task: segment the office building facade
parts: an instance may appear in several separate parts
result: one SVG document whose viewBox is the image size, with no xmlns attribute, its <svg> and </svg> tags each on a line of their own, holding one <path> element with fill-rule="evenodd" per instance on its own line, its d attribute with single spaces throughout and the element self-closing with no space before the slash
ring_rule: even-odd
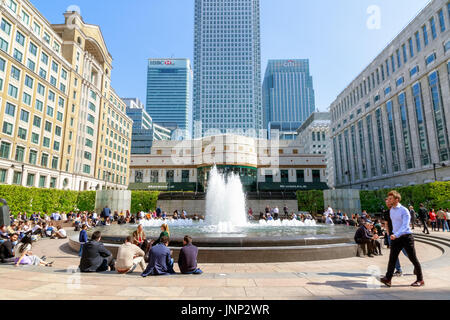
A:
<svg viewBox="0 0 450 320">
<path fill-rule="evenodd" d="M 191 99 L 192 72 L 190 59 L 149 59 L 148 64 L 147 87 L 147 98 L 146 109 L 147 113 L 151 115 L 154 123 L 172 130 L 182 131 L 187 139 L 190 137 L 192 119 L 191 118 L 191 110 L 192 106 Z"/>
<path fill-rule="evenodd" d="M 126 105 L 126 113 L 133 121 L 133 126 L 131 148 L 131 154 L 148 154 L 150 151 L 154 140 L 171 140 L 171 130 L 155 124 L 149 114 L 145 111 L 145 107 L 139 99 L 135 98 L 122 98 Z"/>
<path fill-rule="evenodd" d="M 309 70 L 309 60 L 305 59 L 293 59 L 289 60 L 269 60 L 264 78 L 263 90 L 264 127 L 268 130 L 269 138 L 275 138 L 276 133 L 273 131 L 278 130 L 281 138 L 294 139 L 296 131 L 302 124 L 315 110 L 315 96 L 313 86 L 313 80 Z"/>
<path fill-rule="evenodd" d="M 308 154 L 321 154 L 325 155 L 326 163 L 327 167 L 326 171 L 327 183 L 330 188 L 334 188 L 334 166 L 333 155 L 330 141 L 331 125 L 331 114 L 327 112 L 314 112 L 302 125 L 301 127 L 297 129 L 297 138 L 298 142 L 303 148 L 303 153 Z"/>
<path fill-rule="evenodd" d="M 254 136 L 263 128 L 261 86 L 260 11 L 259 0 L 232 0 L 228 1 L 218 0 L 195 0 L 194 69 L 194 137 L 230 132 Z"/>
<path fill-rule="evenodd" d="M 85 24 L 78 12 L 65 12 L 65 24 L 51 25 L 28 0 L 8 0 L 1 3 L 0 52 L 0 116 L 2 128 L 0 135 L 0 183 L 34 187 L 79 190 L 95 190 L 105 186 L 101 176 L 101 159 L 103 133 L 106 129 L 102 122 L 111 90 L 110 83 L 110 74 L 112 58 L 109 54 L 98 26 Z M 111 172 L 116 178 L 110 183 L 109 188 L 126 189 L 128 182 L 128 177 L 129 154 L 127 144 L 131 138 L 131 120 L 121 111 L 117 111 L 120 116 L 120 126 L 114 129 L 122 130 L 123 154 L 122 170 Z"/>
<path fill-rule="evenodd" d="M 336 184 L 337 188 L 354 188 L 369 189 L 390 188 L 432 182 L 436 180 L 450 181 L 449 121 L 450 117 L 450 2 L 446 0 L 433 0 L 412 21 L 338 97 L 331 105 L 333 150 L 335 164 Z"/>
</svg>

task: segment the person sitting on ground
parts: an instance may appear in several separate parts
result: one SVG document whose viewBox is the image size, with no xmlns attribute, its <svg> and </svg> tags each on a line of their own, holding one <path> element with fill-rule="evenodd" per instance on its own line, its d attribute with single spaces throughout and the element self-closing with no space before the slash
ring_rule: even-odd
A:
<svg viewBox="0 0 450 320">
<path fill-rule="evenodd" d="M 0 262 L 3 263 L 7 263 L 14 262 L 14 247 L 17 245 L 19 236 L 16 233 L 11 235 L 9 239 L 0 244 Z"/>
<path fill-rule="evenodd" d="M 145 255 L 144 251 L 134 244 L 133 245 L 134 237 L 129 235 L 126 239 L 124 244 L 119 247 L 117 258 L 116 267 L 117 272 L 121 274 L 132 273 L 135 269 L 139 265 L 144 273 L 146 266 L 144 260 L 144 255 Z"/>
<path fill-rule="evenodd" d="M 367 253 L 368 257 L 373 257 L 372 252 L 373 254 L 373 248 L 372 244 L 373 244 L 372 240 L 376 238 L 370 234 L 369 229 L 371 225 L 370 221 L 366 220 L 364 224 L 361 225 L 358 229 L 355 234 L 354 240 L 358 245 L 362 246 L 363 252 L 365 254 Z M 358 255 L 356 256 L 360 256 L 359 253 L 359 249 L 358 251 Z"/>
<path fill-rule="evenodd" d="M 109 266 L 110 271 L 115 271 L 115 261 L 110 251 L 105 248 L 102 242 L 100 242 L 101 238 L 101 231 L 97 231 L 93 233 L 91 241 L 90 241 L 83 246 L 82 255 L 79 268 L 81 272 L 103 272 L 107 271 Z"/>
<path fill-rule="evenodd" d="M 67 237 L 67 232 L 61 227 L 63 226 L 57 226 L 56 231 L 55 229 L 51 238 L 52 239 L 58 238 L 59 239 L 66 239 Z"/>
<path fill-rule="evenodd" d="M 169 243 L 169 237 L 163 236 L 160 241 L 160 243 L 152 247 L 149 258 L 149 263 L 145 271 L 141 275 L 142 277 L 146 277 L 150 275 L 165 275 L 174 274 L 173 265 L 174 261 L 172 257 L 172 253 L 168 247 Z"/>
<path fill-rule="evenodd" d="M 198 214 L 194 214 L 193 221 L 199 221 L 199 217 Z"/>
<path fill-rule="evenodd" d="M 53 262 L 47 263 L 45 261 L 45 257 L 40 258 L 32 253 L 32 243 L 37 240 L 36 236 L 28 235 L 21 240 L 21 242 L 16 245 L 14 249 L 15 258 L 14 262 L 16 267 L 20 265 L 26 265 L 53 267 Z"/>
<path fill-rule="evenodd" d="M 139 247 L 139 248 L 144 249 L 146 238 L 145 232 L 144 232 L 142 223 L 139 226 L 138 224 L 137 230 L 133 232 L 133 243 Z"/>
<path fill-rule="evenodd" d="M 198 275 L 203 273 L 202 270 L 197 267 L 198 248 L 192 244 L 192 237 L 188 236 L 184 237 L 183 243 L 183 247 L 180 252 L 178 263 L 180 270 L 182 274 L 194 274 Z"/>
<path fill-rule="evenodd" d="M 369 231 L 372 236 L 373 236 L 372 245 L 374 251 L 374 255 L 378 255 L 382 256 L 381 245 L 380 239 L 382 235 L 381 225 L 380 224 L 380 229 L 377 228 L 376 225 L 371 224 Z"/>
<path fill-rule="evenodd" d="M 8 234 L 7 229 L 5 225 L 1 225 L 0 228 L 0 243 L 4 243 L 3 242 L 8 240 L 11 237 Z"/>
<path fill-rule="evenodd" d="M 168 225 L 167 224 L 163 224 L 162 226 L 161 224 L 161 232 L 159 237 L 154 243 L 154 245 L 156 245 L 160 243 L 162 238 L 165 236 L 169 238 L 170 238 L 170 230 Z"/>
<path fill-rule="evenodd" d="M 178 210 L 175 210 L 173 214 L 173 220 L 178 220 L 179 218 Z"/>
<path fill-rule="evenodd" d="M 80 258 L 82 255 L 83 246 L 88 242 L 87 226 L 82 224 L 81 229 L 79 236 L 80 249 L 79 254 Z"/>
</svg>

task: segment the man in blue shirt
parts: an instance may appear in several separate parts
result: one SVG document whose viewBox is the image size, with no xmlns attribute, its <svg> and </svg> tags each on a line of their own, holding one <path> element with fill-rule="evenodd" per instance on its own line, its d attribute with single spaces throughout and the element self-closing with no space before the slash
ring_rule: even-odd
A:
<svg viewBox="0 0 450 320">
<path fill-rule="evenodd" d="M 405 250 L 410 261 L 411 261 L 415 268 L 417 279 L 411 286 L 416 287 L 420 287 L 424 286 L 422 269 L 417 257 L 414 244 L 414 239 L 410 225 L 411 218 L 409 210 L 400 204 L 401 196 L 397 191 L 391 191 L 388 195 L 388 201 L 390 209 L 390 216 L 392 223 L 393 231 L 390 237 L 391 239 L 391 249 L 387 273 L 385 277 L 380 279 L 380 282 L 384 283 L 386 286 L 391 287 L 391 282 L 398 257 L 403 248 Z"/>
</svg>

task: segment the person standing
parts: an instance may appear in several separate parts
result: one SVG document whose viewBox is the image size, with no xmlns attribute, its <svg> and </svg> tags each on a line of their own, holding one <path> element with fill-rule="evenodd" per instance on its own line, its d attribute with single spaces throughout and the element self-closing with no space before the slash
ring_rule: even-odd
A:
<svg viewBox="0 0 450 320">
<path fill-rule="evenodd" d="M 180 252 L 179 257 L 178 263 L 180 270 L 181 274 L 193 274 L 198 275 L 203 273 L 202 270 L 197 267 L 198 248 L 192 244 L 192 238 L 189 236 L 185 236 L 183 242 L 183 247 Z"/>
<path fill-rule="evenodd" d="M 388 201 L 390 208 L 390 217 L 392 221 L 393 229 L 393 233 L 391 236 L 391 249 L 386 276 L 380 279 L 380 282 L 391 288 L 391 282 L 394 274 L 395 264 L 402 249 L 405 249 L 409 259 L 415 267 L 415 273 L 418 279 L 410 286 L 417 287 L 421 287 L 425 285 L 423 278 L 422 269 L 417 257 L 414 243 L 414 239 L 410 225 L 411 218 L 410 215 L 409 210 L 400 204 L 401 196 L 397 191 L 391 191 L 388 195 Z"/>
<path fill-rule="evenodd" d="M 416 213 L 413 206 L 410 206 L 409 209 L 411 217 L 411 222 L 412 230 L 416 229 L 415 228 L 416 218 Z"/>
<path fill-rule="evenodd" d="M 428 210 L 425 208 L 423 202 L 422 204 L 421 202 L 420 207 L 418 212 L 419 218 L 423 226 L 423 233 L 430 234 L 427 224 L 428 224 Z"/>
<path fill-rule="evenodd" d="M 437 213 L 437 217 L 439 221 L 439 224 L 438 231 L 441 226 L 444 233 L 446 230 L 449 231 L 449 228 L 447 222 L 447 217 L 445 212 L 442 207 Z"/>
<path fill-rule="evenodd" d="M 434 209 L 432 209 L 429 214 L 431 224 L 432 228 L 432 231 L 439 231 L 437 227 L 437 217 Z"/>
<path fill-rule="evenodd" d="M 446 217 L 448 226 L 450 226 L 450 211 L 447 207 L 446 212 Z M 449 231 L 450 233 L 450 230 Z"/>
<path fill-rule="evenodd" d="M 109 218 L 111 214 L 111 209 L 107 206 L 102 210 L 101 214 L 101 218 L 103 218 L 105 225 L 106 223 L 106 222 Z"/>
</svg>

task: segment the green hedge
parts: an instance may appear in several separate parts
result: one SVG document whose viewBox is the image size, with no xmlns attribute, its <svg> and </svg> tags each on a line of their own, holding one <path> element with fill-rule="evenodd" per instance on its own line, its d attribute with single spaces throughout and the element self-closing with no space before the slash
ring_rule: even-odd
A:
<svg viewBox="0 0 450 320">
<path fill-rule="evenodd" d="M 297 191 L 297 195 L 299 210 L 309 212 L 313 214 L 322 213 L 324 210 L 324 196 L 322 190 L 313 190 L 309 191 Z"/>
<path fill-rule="evenodd" d="M 156 209 L 157 202 L 159 194 L 159 192 L 155 191 L 132 191 L 131 204 L 131 213 L 136 213 L 142 211 L 146 212 L 153 211 Z"/>
<path fill-rule="evenodd" d="M 417 212 L 420 203 L 424 203 L 427 208 L 433 208 L 437 209 L 441 207 L 446 208 L 450 208 L 450 182 L 436 182 L 434 183 L 396 188 L 396 190 L 402 195 L 402 199 L 401 203 L 405 206 L 413 205 Z M 383 190 L 371 191 L 361 191 L 360 196 L 362 209 L 366 210 L 369 212 L 380 212 L 381 206 L 385 206 L 384 200 L 387 195 L 392 189 L 381 189 Z"/>
<path fill-rule="evenodd" d="M 11 211 L 16 215 L 20 212 L 25 212 L 30 215 L 34 212 L 46 212 L 50 213 L 58 211 L 61 212 L 68 212 L 76 210 L 85 211 L 91 211 L 95 210 L 95 205 L 96 191 L 85 191 L 81 192 L 52 189 L 28 188 L 20 186 L 0 185 L 0 197 L 6 200 Z M 155 210 L 159 192 L 145 191 L 132 191 L 131 212 L 136 213 L 139 211 L 147 211 Z"/>
</svg>

